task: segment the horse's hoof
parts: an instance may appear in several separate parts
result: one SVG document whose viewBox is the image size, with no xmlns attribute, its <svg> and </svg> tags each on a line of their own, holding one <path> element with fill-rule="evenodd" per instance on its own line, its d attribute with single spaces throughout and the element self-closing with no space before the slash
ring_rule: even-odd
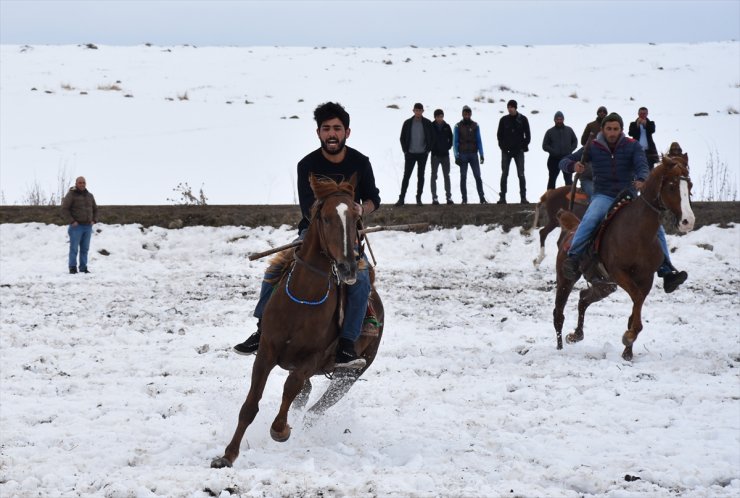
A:
<svg viewBox="0 0 740 498">
<path fill-rule="evenodd" d="M 224 457 L 220 457 L 215 459 L 211 462 L 210 468 L 231 468 L 233 463 Z"/>
<path fill-rule="evenodd" d="M 567 343 L 571 344 L 582 341 L 583 339 L 583 334 L 571 333 L 566 336 L 566 339 Z"/>
<path fill-rule="evenodd" d="M 632 361 L 633 359 L 633 353 L 631 347 L 625 349 L 622 355 L 622 358 L 627 361 Z"/>
<path fill-rule="evenodd" d="M 273 440 L 277 442 L 284 442 L 288 440 L 291 434 L 291 427 L 287 423 L 283 431 L 279 432 L 275 430 L 271 427 L 270 434 Z"/>
</svg>

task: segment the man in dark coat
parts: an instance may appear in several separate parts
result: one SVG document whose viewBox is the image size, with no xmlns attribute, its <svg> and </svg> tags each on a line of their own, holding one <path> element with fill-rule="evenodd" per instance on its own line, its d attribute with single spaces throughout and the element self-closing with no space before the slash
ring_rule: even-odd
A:
<svg viewBox="0 0 740 498">
<path fill-rule="evenodd" d="M 68 230 L 70 245 L 68 261 L 69 273 L 74 274 L 78 273 L 77 257 L 79 252 L 79 273 L 89 273 L 88 266 L 88 254 L 92 233 L 92 225 L 97 222 L 98 208 L 93 195 L 86 188 L 86 178 L 78 177 L 75 183 L 75 187 L 71 188 L 64 198 L 62 204 L 62 212 L 69 224 Z"/>
<path fill-rule="evenodd" d="M 500 198 L 497 204 L 506 204 L 507 183 L 510 164 L 512 159 L 515 161 L 519 183 L 521 204 L 528 204 L 526 197 L 526 182 L 524 170 L 524 152 L 527 152 L 531 137 L 528 119 L 517 111 L 518 105 L 515 100 L 510 100 L 507 104 L 508 114 L 500 119 L 497 135 L 498 143 L 502 153 L 502 174 L 500 188 Z"/>
<path fill-rule="evenodd" d="M 638 116 L 636 120 L 630 123 L 628 135 L 638 141 L 645 151 L 647 157 L 649 169 L 652 169 L 659 159 L 656 146 L 653 140 L 653 135 L 655 132 L 655 122 L 648 119 L 648 109 L 645 107 L 640 107 L 638 111 Z"/>
<path fill-rule="evenodd" d="M 450 164 L 449 151 L 452 147 L 453 143 L 453 135 L 451 127 L 444 119 L 444 113 L 442 109 L 436 109 L 434 112 L 434 120 L 432 124 L 432 128 L 434 135 L 431 153 L 431 189 L 434 206 L 439 204 L 437 193 L 437 180 L 439 167 L 441 165 L 447 204 L 454 204 L 451 194 L 450 171 Z"/>
<path fill-rule="evenodd" d="M 603 119 L 608 113 L 606 106 L 600 106 L 597 111 L 597 116 L 595 120 L 587 124 L 582 135 L 580 142 L 581 146 L 585 146 L 588 139 L 592 133 L 595 138 L 601 130 L 601 123 Z"/>
<path fill-rule="evenodd" d="M 543 139 L 542 148 L 549 154 L 547 165 L 549 176 L 547 189 L 554 189 L 556 184 L 557 177 L 560 172 L 559 163 L 561 159 L 575 150 L 578 144 L 577 138 L 571 127 L 564 125 L 564 116 L 561 111 L 557 111 L 554 116 L 555 125 L 546 132 Z M 563 172 L 565 185 L 572 185 L 572 173 Z"/>
<path fill-rule="evenodd" d="M 423 190 L 425 165 L 433 144 L 433 134 L 431 121 L 423 117 L 424 108 L 421 103 L 415 103 L 413 109 L 414 115 L 403 123 L 400 137 L 400 141 L 405 160 L 403 177 L 400 196 L 395 206 L 404 206 L 406 193 L 411 175 L 415 165 L 418 165 L 417 172 L 417 182 L 416 205 L 422 205 L 421 197 Z"/>
</svg>

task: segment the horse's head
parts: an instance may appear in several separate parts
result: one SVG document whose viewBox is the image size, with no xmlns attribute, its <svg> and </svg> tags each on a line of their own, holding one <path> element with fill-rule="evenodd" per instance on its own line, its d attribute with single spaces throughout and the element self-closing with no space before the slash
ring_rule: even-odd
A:
<svg viewBox="0 0 740 498">
<path fill-rule="evenodd" d="M 311 175 L 310 183 L 316 199 L 312 209 L 313 213 L 311 225 L 313 229 L 318 231 L 322 250 L 330 260 L 338 281 L 350 285 L 355 284 L 357 272 L 357 260 L 355 254 L 355 246 L 357 242 L 357 216 L 354 209 L 354 192 L 356 185 L 356 175 L 353 175 L 349 182 L 344 181 L 337 183 L 332 179 Z"/>
<path fill-rule="evenodd" d="M 672 156 L 664 156 L 661 162 L 655 169 L 654 174 L 663 175 L 658 196 L 658 201 L 661 206 L 675 214 L 678 230 L 683 233 L 690 232 L 694 228 L 695 218 L 690 203 L 690 196 L 692 185 L 689 175 L 687 154 Z"/>
</svg>

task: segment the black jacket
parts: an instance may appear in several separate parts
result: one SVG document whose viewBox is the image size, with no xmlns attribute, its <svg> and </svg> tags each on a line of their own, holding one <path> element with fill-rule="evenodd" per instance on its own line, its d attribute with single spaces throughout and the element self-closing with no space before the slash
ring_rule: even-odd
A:
<svg viewBox="0 0 740 498">
<path fill-rule="evenodd" d="M 411 127 L 414 117 L 408 119 L 403 123 L 400 138 L 401 146 L 404 154 L 408 153 L 411 139 Z M 429 119 L 422 117 L 421 119 L 423 127 L 425 139 L 425 152 L 427 153 L 432 150 L 434 137 L 434 133 L 432 129 L 432 123 Z"/>
<path fill-rule="evenodd" d="M 297 186 L 302 218 L 298 226 L 299 232 L 309 226 L 310 220 L 311 208 L 316 199 L 310 186 L 309 177 L 311 173 L 332 178 L 336 181 L 349 180 L 353 174 L 357 173 L 357 187 L 355 191 L 355 202 L 361 202 L 367 200 L 372 200 L 377 210 L 380 206 L 379 190 L 376 186 L 373 170 L 369 158 L 352 148 L 347 147 L 347 153 L 343 161 L 338 164 L 332 163 L 324 158 L 320 148 L 307 155 L 297 165 Z"/>
<path fill-rule="evenodd" d="M 451 127 L 447 122 L 443 121 L 441 126 L 438 126 L 436 122 L 432 122 L 433 138 L 433 143 L 431 151 L 432 155 L 437 156 L 448 156 L 453 144 L 453 135 Z"/>
<path fill-rule="evenodd" d="M 500 120 L 497 135 L 498 143 L 501 150 L 511 155 L 516 154 L 522 151 L 526 152 L 531 139 L 530 128 L 527 118 L 518 112 L 515 116 L 507 115 L 503 116 Z"/>
<path fill-rule="evenodd" d="M 574 131 L 568 126 L 564 125 L 559 127 L 557 125 L 547 130 L 543 139 L 542 148 L 552 157 L 559 159 L 572 152 L 579 145 Z"/>
</svg>

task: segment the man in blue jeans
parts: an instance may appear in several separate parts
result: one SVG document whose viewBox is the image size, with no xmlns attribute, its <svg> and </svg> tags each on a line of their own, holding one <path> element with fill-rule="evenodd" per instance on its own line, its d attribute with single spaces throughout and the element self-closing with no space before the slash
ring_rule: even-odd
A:
<svg viewBox="0 0 740 498">
<path fill-rule="evenodd" d="M 468 204 L 467 187 L 467 171 L 469 165 L 473 173 L 479 198 L 481 204 L 487 204 L 484 194 L 481 174 L 480 165 L 484 163 L 484 156 L 480 128 L 477 122 L 471 120 L 472 112 L 471 107 L 464 105 L 462 111 L 462 120 L 455 125 L 453 136 L 453 149 L 455 157 L 455 162 L 460 168 L 460 185 L 462 200 L 462 204 Z"/>
<path fill-rule="evenodd" d="M 92 231 L 92 225 L 97 222 L 98 208 L 93 195 L 86 188 L 86 181 L 84 177 L 77 177 L 74 187 L 70 188 L 62 203 L 62 209 L 63 215 L 69 223 L 68 232 L 70 240 L 70 245 L 68 263 L 70 275 L 78 273 L 77 257 L 79 252 L 79 273 L 89 273 L 88 266 L 88 254 Z"/>
<path fill-rule="evenodd" d="M 308 179 L 311 174 L 332 178 L 336 181 L 347 180 L 357 173 L 357 186 L 355 190 L 355 211 L 358 216 L 366 215 L 376 210 L 380 205 L 379 191 L 375 184 L 374 173 L 369 159 L 356 150 L 346 146 L 346 139 L 350 136 L 349 115 L 340 104 L 329 102 L 317 107 L 313 114 L 317 124 L 317 133 L 321 146 L 306 156 L 298 163 L 297 182 L 302 218 L 299 224 L 299 239 L 302 239 L 309 226 L 311 209 L 315 198 Z M 367 309 L 371 287 L 369 277 L 369 264 L 365 258 L 364 269 L 358 270 L 356 283 L 347 287 L 347 299 L 345 313 L 334 366 L 342 368 L 363 368 L 366 361 L 356 354 L 354 343 L 359 338 Z M 266 272 L 262 284 L 259 300 L 253 315 L 258 319 L 258 329 L 245 341 L 233 347 L 236 353 L 248 355 L 255 353 L 259 347 L 261 332 L 261 320 L 264 309 L 272 293 L 271 279 L 278 276 L 279 268 L 271 265 Z"/>
<path fill-rule="evenodd" d="M 574 235 L 563 269 L 564 275 L 570 280 L 576 280 L 580 275 L 580 260 L 594 232 L 619 193 L 628 188 L 641 188 L 649 173 L 645 151 L 637 141 L 624 135 L 622 118 L 616 113 L 611 113 L 602 120 L 602 130 L 591 143 L 589 151 L 593 173 L 593 193 L 588 207 Z M 664 230 L 660 225 L 657 234 L 665 260 L 658 270 L 658 276 L 664 279 L 664 289 L 668 294 L 677 289 L 687 278 L 686 271 L 678 271 L 671 263 Z M 580 160 L 584 152 L 582 148 L 561 160 L 560 167 L 564 171 L 582 173 L 585 169 Z"/>
</svg>

